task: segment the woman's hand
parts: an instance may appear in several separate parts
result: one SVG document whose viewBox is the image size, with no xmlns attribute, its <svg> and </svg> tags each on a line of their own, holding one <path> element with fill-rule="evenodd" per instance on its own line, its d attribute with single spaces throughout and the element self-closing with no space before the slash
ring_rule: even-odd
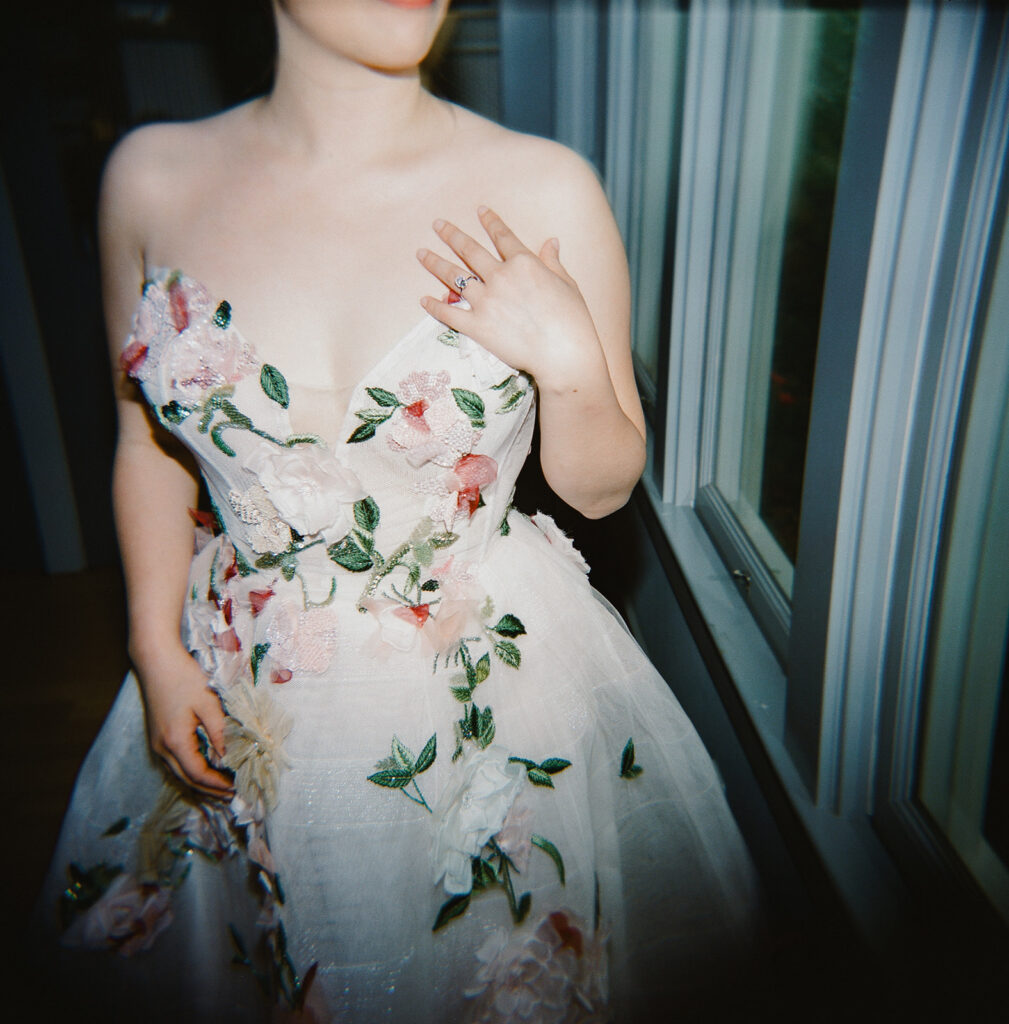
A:
<svg viewBox="0 0 1009 1024">
<path fill-rule="evenodd" d="M 174 775 L 194 789 L 208 796 L 229 799 L 234 793 L 232 779 L 210 766 L 201 751 L 197 729 L 201 725 L 216 756 L 223 754 L 225 716 L 217 695 L 208 688 L 206 675 L 189 653 L 180 648 L 169 656 L 157 659 L 140 670 L 150 746 Z"/>
<path fill-rule="evenodd" d="M 440 220 L 433 223 L 436 233 L 461 261 L 455 264 L 426 249 L 418 250 L 418 258 L 425 268 L 454 293 L 464 292 L 471 309 L 427 296 L 421 305 L 435 318 L 470 337 L 511 366 L 529 372 L 541 388 L 562 385 L 587 352 L 598 351 L 599 343 L 591 316 L 579 288 L 560 262 L 558 239 L 549 239 L 537 255 L 525 246 L 497 214 L 483 206 L 477 213 L 497 252 L 497 257 L 456 226 Z"/>
</svg>

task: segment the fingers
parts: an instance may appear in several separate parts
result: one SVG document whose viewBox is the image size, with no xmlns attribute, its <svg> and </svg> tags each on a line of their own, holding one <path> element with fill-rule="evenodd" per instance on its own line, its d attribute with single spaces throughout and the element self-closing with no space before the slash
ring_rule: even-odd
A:
<svg viewBox="0 0 1009 1024">
<path fill-rule="evenodd" d="M 453 250 L 465 265 L 482 279 L 486 279 L 500 261 L 467 234 L 453 224 L 439 219 L 434 222 L 433 226 L 440 239 Z"/>
<path fill-rule="evenodd" d="M 194 718 L 189 724 L 166 733 L 154 748 L 169 769 L 184 782 L 203 793 L 220 798 L 230 798 L 234 792 L 232 780 L 224 773 L 210 767 L 201 751 L 196 730 L 199 721 Z M 212 721 L 213 715 L 205 714 L 204 728 L 218 752 L 223 751 L 223 713 L 221 713 L 222 720 L 219 724 Z"/>
<path fill-rule="evenodd" d="M 206 732 L 211 744 L 218 756 L 222 756 L 225 751 L 224 729 L 226 717 L 216 694 L 208 688 L 205 700 L 197 710 L 198 717 Z"/>
<path fill-rule="evenodd" d="M 518 254 L 530 252 L 527 248 L 504 222 L 499 215 L 485 206 L 480 206 L 477 211 L 481 223 L 502 259 L 507 259 Z"/>
<path fill-rule="evenodd" d="M 434 276 L 452 291 L 460 295 L 465 288 L 480 282 L 478 277 L 473 276 L 470 272 L 426 249 L 420 249 L 416 254 L 422 265 Z"/>
</svg>

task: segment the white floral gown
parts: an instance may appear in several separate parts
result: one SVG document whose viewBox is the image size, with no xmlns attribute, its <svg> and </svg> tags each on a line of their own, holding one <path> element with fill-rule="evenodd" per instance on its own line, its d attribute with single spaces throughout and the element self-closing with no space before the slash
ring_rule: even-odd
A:
<svg viewBox="0 0 1009 1024">
<path fill-rule="evenodd" d="M 281 368 L 262 363 L 232 322 L 231 306 L 179 272 L 159 271 L 147 283 L 121 360 L 162 424 L 194 452 L 206 480 L 213 512 L 199 514 L 182 633 L 229 713 L 225 766 L 235 772 L 237 795 L 230 805 L 196 802 L 169 781 L 148 752 L 136 681 L 130 676 L 82 769 L 50 874 L 45 908 L 62 932 L 60 964 L 82 1002 L 103 1006 L 108 1019 L 250 1021 L 307 1001 L 318 1019 L 361 1022 L 593 1022 L 663 1019 L 691 1006 L 696 988 L 730 980 L 751 939 L 755 900 L 752 868 L 710 760 L 674 697 L 619 621 L 588 584 L 582 559 L 546 516 L 527 517 L 510 506 L 513 484 L 529 449 L 535 406 L 531 381 L 464 337 L 427 318 L 393 347 L 356 387 L 337 443 L 293 432 L 291 393 Z"/>
</svg>

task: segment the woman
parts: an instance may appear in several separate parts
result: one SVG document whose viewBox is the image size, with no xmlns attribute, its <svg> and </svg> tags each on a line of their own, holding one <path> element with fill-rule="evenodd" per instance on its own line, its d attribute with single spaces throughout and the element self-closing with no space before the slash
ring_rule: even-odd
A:
<svg viewBox="0 0 1009 1024">
<path fill-rule="evenodd" d="M 644 464 L 644 425 L 630 366 L 628 277 L 618 233 L 594 174 L 557 144 L 514 134 L 423 92 L 417 70 L 444 16 L 447 0 L 277 0 L 277 74 L 271 94 L 200 123 L 145 127 L 120 143 L 106 170 L 101 210 L 104 291 L 121 414 L 114 496 L 128 593 L 131 655 L 135 669 L 82 771 L 55 862 L 77 864 L 62 900 L 66 943 L 142 956 L 65 957 L 101 1001 L 153 1016 L 249 1020 L 276 1005 L 323 1020 L 640 1020 L 667 1008 L 683 1014 L 710 981 L 723 985 L 750 931 L 752 871 L 707 755 L 669 690 L 586 582 L 580 557 L 545 516 L 531 521 L 509 505 L 539 405 L 543 475 L 560 497 L 587 516 L 600 517 L 623 505 Z M 214 508 L 192 532 L 199 470 Z M 143 720 L 158 765 L 139 743 Z"/>
</svg>

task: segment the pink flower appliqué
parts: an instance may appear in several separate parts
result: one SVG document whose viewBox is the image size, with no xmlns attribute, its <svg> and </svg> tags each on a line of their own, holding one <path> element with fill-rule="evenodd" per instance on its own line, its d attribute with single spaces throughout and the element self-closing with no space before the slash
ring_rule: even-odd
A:
<svg viewBox="0 0 1009 1024">
<path fill-rule="evenodd" d="M 148 283 L 136 316 L 131 336 L 120 358 L 120 365 L 132 378 L 145 383 L 160 367 L 164 367 L 174 388 L 188 398 L 196 398 L 207 389 L 237 383 L 257 366 L 252 349 L 230 325 L 220 327 L 212 297 L 201 285 L 175 271 L 161 279 Z"/>
<path fill-rule="evenodd" d="M 337 645 L 337 615 L 329 608 L 311 608 L 300 612 L 288 602 L 271 601 L 258 618 L 264 623 L 262 638 L 270 643 L 271 681 L 284 682 L 291 677 L 274 679 L 273 670 L 317 674 L 326 670 L 332 661 Z"/>
<path fill-rule="evenodd" d="M 579 917 L 568 910 L 557 910 L 545 916 L 532 935 L 510 945 L 507 931 L 500 929 L 492 934 L 476 954 L 481 965 L 477 972 L 476 983 L 464 993 L 477 1000 L 470 1020 L 477 1024 L 504 1024 L 518 1020 L 532 1024 L 603 1024 L 608 1020 L 605 935 L 590 934 Z"/>
<path fill-rule="evenodd" d="M 460 456 L 471 451 L 479 437 L 479 433 L 456 403 L 450 387 L 451 379 L 447 372 L 415 371 L 398 383 L 397 394 L 401 404 L 391 425 L 387 441 L 393 450 L 403 452 L 411 466 L 419 467 L 429 462 L 446 467 L 452 466 Z"/>
<path fill-rule="evenodd" d="M 433 520 L 443 523 L 450 530 L 455 520 L 460 516 L 472 517 L 480 504 L 481 491 L 497 478 L 497 462 L 490 456 L 468 453 L 458 458 L 451 470 L 440 479 L 418 482 L 416 489 L 433 495 L 434 500 L 428 510 L 430 516 Z"/>
<path fill-rule="evenodd" d="M 114 949 L 125 957 L 149 949 L 157 938 L 171 923 L 170 891 L 156 885 L 141 885 L 132 875 L 120 873 L 101 897 L 65 935 L 64 944 L 94 949 Z"/>
</svg>

